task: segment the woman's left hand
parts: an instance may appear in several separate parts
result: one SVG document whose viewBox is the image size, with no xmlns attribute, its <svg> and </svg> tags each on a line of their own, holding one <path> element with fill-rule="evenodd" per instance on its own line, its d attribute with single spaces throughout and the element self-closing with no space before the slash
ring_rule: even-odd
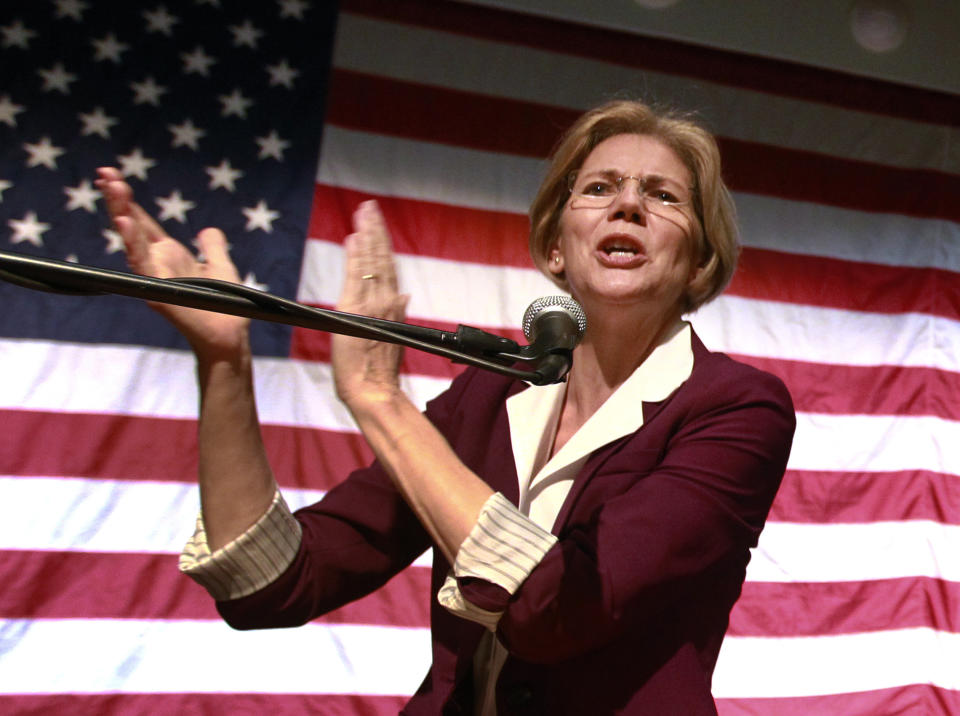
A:
<svg viewBox="0 0 960 716">
<path fill-rule="evenodd" d="M 354 232 L 345 239 L 346 258 L 344 285 L 336 310 L 395 321 L 404 321 L 408 296 L 399 294 L 395 263 L 390 240 L 383 217 L 375 201 L 367 201 L 360 205 L 353 215 Z M 367 404 L 389 400 L 398 396 L 400 390 L 398 377 L 402 348 L 394 344 L 334 334 L 332 341 L 332 362 L 337 396 L 353 411 Z"/>
</svg>

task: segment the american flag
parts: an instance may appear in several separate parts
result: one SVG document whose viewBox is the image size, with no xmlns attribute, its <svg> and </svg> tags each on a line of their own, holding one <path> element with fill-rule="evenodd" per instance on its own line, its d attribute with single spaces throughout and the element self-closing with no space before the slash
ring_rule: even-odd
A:
<svg viewBox="0 0 960 716">
<path fill-rule="evenodd" d="M 0 5 L 0 248 L 117 269 L 124 263 L 90 183 L 95 166 L 114 163 L 127 173 L 141 202 L 185 241 L 207 224 L 224 227 L 245 281 L 311 305 L 331 307 L 339 293 L 343 238 L 358 200 L 378 198 L 392 232 L 412 323 L 449 329 L 461 322 L 513 337 L 526 304 L 554 288 L 533 270 L 526 252 L 526 211 L 558 134 L 584 109 L 619 95 L 695 110 L 720 139 L 728 180 L 736 195 L 745 246 L 739 271 L 725 295 L 690 318 L 707 345 L 782 376 L 795 398 L 799 425 L 787 475 L 753 559 L 713 679 L 720 714 L 960 714 L 960 97 L 447 0 L 342 0 L 339 13 L 325 3 L 125 3 L 64 1 Z M 5 377 L 0 387 L 0 712 L 395 714 L 428 667 L 428 566 L 422 559 L 376 594 L 296 630 L 237 634 L 220 623 L 206 594 L 176 571 L 176 556 L 194 524 L 195 394 L 191 357 L 179 338 L 140 301 L 118 297 L 64 297 L 3 284 L 0 353 Z M 265 436 L 278 479 L 294 506 L 313 501 L 369 453 L 329 387 L 328 335 L 258 323 L 255 338 L 257 387 Z M 404 385 L 420 404 L 441 390 L 459 368 L 428 354 L 407 352 Z"/>
</svg>

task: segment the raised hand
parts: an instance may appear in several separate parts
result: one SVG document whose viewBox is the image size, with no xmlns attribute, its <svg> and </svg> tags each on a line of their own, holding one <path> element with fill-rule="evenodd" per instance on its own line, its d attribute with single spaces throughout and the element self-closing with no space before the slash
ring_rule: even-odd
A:
<svg viewBox="0 0 960 716">
<path fill-rule="evenodd" d="M 346 258 L 344 285 L 337 309 L 346 312 L 396 321 L 403 321 L 408 297 L 399 293 L 395 264 L 390 239 L 384 220 L 376 203 L 370 200 L 360 205 L 353 215 L 354 232 L 345 239 Z M 390 397 L 399 391 L 398 373 L 402 350 L 394 344 L 335 335 L 333 339 L 332 360 L 337 395 L 352 409 L 365 400 L 378 400 Z"/>
<path fill-rule="evenodd" d="M 116 229 L 123 239 L 128 264 L 133 271 L 141 275 L 162 278 L 202 277 L 239 282 L 237 270 L 229 257 L 227 240 L 222 231 L 211 227 L 203 230 L 197 235 L 197 244 L 205 259 L 202 263 L 180 242 L 166 234 L 164 230 L 133 198 L 132 189 L 115 167 L 99 168 L 96 184 L 104 196 L 108 212 Z M 187 339 L 199 355 L 230 355 L 246 350 L 249 320 L 245 318 L 162 303 L 151 303 L 152 307 L 173 323 Z"/>
</svg>

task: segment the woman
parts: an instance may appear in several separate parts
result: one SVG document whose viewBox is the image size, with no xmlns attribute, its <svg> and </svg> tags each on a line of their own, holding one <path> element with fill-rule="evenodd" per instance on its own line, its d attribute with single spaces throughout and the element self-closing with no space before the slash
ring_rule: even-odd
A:
<svg viewBox="0 0 960 716">
<path fill-rule="evenodd" d="M 291 515 L 276 487 L 260 441 L 253 395 L 246 320 L 177 307 L 158 306 L 185 334 L 196 352 L 202 399 L 199 430 L 202 515 L 180 565 L 211 592 L 228 622 L 239 628 L 298 625 L 376 589 L 432 545 L 434 549 L 432 624 L 433 667 L 404 714 L 714 714 L 709 682 L 731 608 L 740 593 L 746 567 L 785 468 L 795 422 L 789 395 L 776 378 L 706 350 L 682 316 L 718 295 L 733 273 L 737 251 L 732 202 L 720 178 L 718 149 L 708 133 L 685 120 L 658 115 L 639 102 L 614 102 L 587 113 L 564 136 L 531 211 L 531 252 L 538 267 L 582 304 L 589 324 L 565 384 L 539 388 L 470 368 L 421 414 L 397 386 L 398 348 L 336 335 L 332 355 L 336 389 L 378 458 L 374 465 L 350 475 L 317 504 Z M 135 272 L 160 276 L 203 275 L 237 280 L 220 232 L 208 228 L 197 237 L 207 262 L 200 265 L 139 208 L 116 170 L 103 169 L 99 181 Z M 346 241 L 346 277 L 339 310 L 403 320 L 405 298 L 398 294 L 388 235 L 375 204 L 366 203 L 354 215 L 355 232 Z"/>
</svg>

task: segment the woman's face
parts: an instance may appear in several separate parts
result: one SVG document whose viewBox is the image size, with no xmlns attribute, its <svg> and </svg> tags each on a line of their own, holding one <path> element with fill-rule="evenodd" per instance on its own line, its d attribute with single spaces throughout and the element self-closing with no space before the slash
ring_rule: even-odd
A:
<svg viewBox="0 0 960 716">
<path fill-rule="evenodd" d="M 691 199 L 692 175 L 676 154 L 658 139 L 646 135 L 622 134 L 607 139 L 595 147 L 578 171 L 574 189 L 561 214 L 558 237 L 549 253 L 549 269 L 556 274 L 564 274 L 572 294 L 589 312 L 603 306 L 647 305 L 659 311 L 679 310 L 686 287 L 697 275 L 693 236 L 698 226 Z"/>
</svg>

